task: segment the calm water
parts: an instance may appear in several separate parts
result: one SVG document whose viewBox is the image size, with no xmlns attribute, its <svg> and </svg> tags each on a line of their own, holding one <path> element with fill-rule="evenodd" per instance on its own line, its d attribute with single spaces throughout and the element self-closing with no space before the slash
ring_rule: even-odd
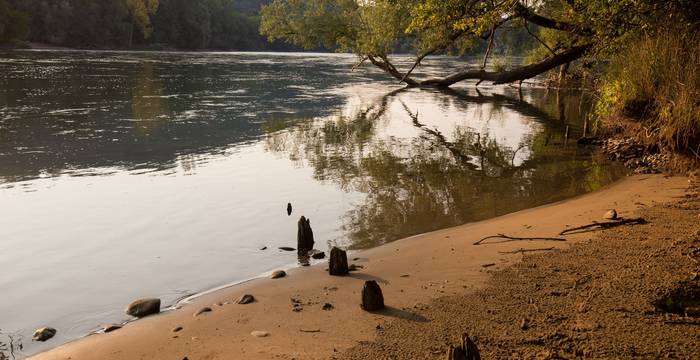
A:
<svg viewBox="0 0 700 360">
<path fill-rule="evenodd" d="M 591 100 L 579 93 L 548 93 L 544 90 L 501 87 L 447 91 L 405 90 L 372 68 L 353 71 L 354 56 L 292 54 L 41 52 L 0 52 L 0 203 L 0 353 L 19 358 L 77 338 L 97 329 L 100 324 L 127 320 L 123 307 L 136 297 L 161 297 L 168 306 L 187 295 L 297 265 L 296 254 L 274 250 L 280 246 L 295 246 L 298 216 L 310 217 L 319 250 L 335 244 L 355 249 L 371 247 L 410 235 L 503 214 L 595 190 L 621 176 L 621 169 L 606 165 L 570 140 L 581 136 Z M 31 332 L 42 325 L 58 328 L 57 338 L 43 344 L 32 343 Z M 436 59 L 419 69 L 425 73 L 438 73 L 448 60 Z M 293 203 L 293 216 L 286 216 L 286 202 Z"/>
</svg>

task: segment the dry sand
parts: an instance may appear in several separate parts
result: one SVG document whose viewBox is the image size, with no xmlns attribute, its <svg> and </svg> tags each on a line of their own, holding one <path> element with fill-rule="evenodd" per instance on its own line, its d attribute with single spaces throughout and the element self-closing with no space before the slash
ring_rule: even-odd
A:
<svg viewBox="0 0 700 360">
<path fill-rule="evenodd" d="M 450 312 L 440 312 L 444 322 L 432 321 L 440 317 L 433 312 L 444 299 L 468 298 L 482 293 L 493 272 L 506 269 L 523 258 L 520 254 L 509 255 L 500 253 L 524 248 L 565 247 L 594 237 L 591 233 L 567 236 L 567 242 L 523 241 L 473 246 L 474 242 L 484 237 L 501 233 L 513 236 L 555 236 L 565 228 L 601 220 L 607 209 L 614 208 L 624 217 L 629 217 L 639 210 L 661 202 L 669 202 L 683 196 L 688 186 L 687 178 L 646 175 L 630 177 L 602 190 L 573 199 L 488 220 L 403 239 L 374 249 L 350 254 L 351 262 L 365 267 L 345 277 L 330 277 L 322 266 L 294 269 L 283 279 L 258 279 L 200 297 L 180 309 L 135 321 L 114 332 L 90 336 L 39 355 L 34 359 L 259 359 L 302 359 L 357 358 L 373 359 L 384 353 L 390 358 L 440 358 L 445 345 L 459 336 L 444 320 L 452 317 Z M 377 313 L 369 313 L 359 309 L 360 294 L 364 281 L 372 279 L 381 284 L 388 309 Z M 522 314 L 511 315 L 518 320 L 526 315 L 529 298 L 542 295 L 536 292 L 531 296 L 521 295 L 504 309 L 490 308 L 494 311 L 511 311 L 514 307 L 522 309 Z M 504 355 L 487 346 L 509 341 L 506 336 L 489 343 L 486 337 L 477 333 L 480 346 L 489 354 Z M 243 294 L 253 294 L 257 300 L 254 304 L 240 305 L 233 303 Z M 533 325 L 541 332 L 544 321 L 532 314 Z M 195 317 L 194 313 L 206 306 L 214 310 Z M 254 331 L 269 332 L 269 337 L 255 337 L 250 334 Z M 479 326 L 467 324 L 461 319 L 464 329 L 472 332 Z M 428 344 L 424 341 L 440 334 L 439 343 Z M 293 300 L 301 302 L 301 311 L 293 311 Z M 415 329 L 426 334 L 405 333 L 405 329 Z M 321 309 L 326 302 L 334 305 L 332 310 Z M 351 354 L 339 355 L 354 346 Z M 391 329 L 397 329 L 397 333 L 387 336 Z M 547 346 L 532 350 L 547 351 Z M 171 329 L 182 327 L 177 333 Z"/>
</svg>

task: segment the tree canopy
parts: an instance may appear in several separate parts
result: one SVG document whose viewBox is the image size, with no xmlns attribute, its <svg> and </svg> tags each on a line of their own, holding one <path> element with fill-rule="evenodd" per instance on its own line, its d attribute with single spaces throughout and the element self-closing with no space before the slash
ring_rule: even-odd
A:
<svg viewBox="0 0 700 360">
<path fill-rule="evenodd" d="M 308 48 L 323 46 L 340 51 L 351 51 L 357 54 L 363 62 L 368 61 L 410 86 L 434 86 L 445 87 L 464 80 L 490 81 L 497 84 L 523 80 L 586 56 L 592 56 L 613 52 L 631 35 L 673 22 L 697 26 L 700 5 L 694 0 L 673 0 L 661 2 L 653 0 L 407 0 L 276 0 L 262 9 L 261 32 L 271 40 L 282 40 Z M 541 53 L 529 63 L 519 67 L 502 71 L 485 71 L 486 60 L 479 68 L 457 71 L 440 78 L 419 80 L 413 78 L 413 69 L 427 56 L 438 53 L 452 53 L 461 54 L 485 43 L 485 58 L 489 57 L 497 30 L 505 28 L 515 28 L 525 30 L 538 43 L 535 53 Z M 409 41 L 416 55 L 416 62 L 412 68 L 399 70 L 388 58 L 398 45 Z"/>
</svg>

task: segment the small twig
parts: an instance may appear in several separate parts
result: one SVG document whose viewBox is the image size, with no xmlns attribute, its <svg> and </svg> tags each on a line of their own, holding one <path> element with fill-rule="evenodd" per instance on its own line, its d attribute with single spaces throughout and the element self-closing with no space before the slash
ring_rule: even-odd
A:
<svg viewBox="0 0 700 360">
<path fill-rule="evenodd" d="M 322 331 L 320 329 L 316 329 L 310 330 L 301 329 L 298 331 L 308 333 L 318 333 Z"/>
<path fill-rule="evenodd" d="M 497 234 L 499 235 L 489 236 L 481 239 L 472 245 L 480 245 L 483 241 L 494 238 L 500 238 L 505 239 L 504 241 L 494 242 L 490 243 L 499 243 L 513 241 L 536 241 L 540 240 L 549 241 L 565 241 L 567 240 L 562 238 L 540 237 L 513 237 L 503 234 Z"/>
<path fill-rule="evenodd" d="M 612 228 L 623 225 L 632 225 L 645 224 L 648 222 L 642 218 L 633 218 L 631 219 L 623 219 L 614 221 L 606 222 L 597 222 L 564 230 L 559 233 L 559 235 L 564 235 L 581 232 L 607 229 Z"/>
<path fill-rule="evenodd" d="M 522 248 L 514 251 L 499 251 L 499 254 L 514 254 L 530 252 L 545 251 L 549 251 L 554 250 L 554 247 L 550 247 L 548 248 L 544 248 L 526 249 Z"/>
</svg>

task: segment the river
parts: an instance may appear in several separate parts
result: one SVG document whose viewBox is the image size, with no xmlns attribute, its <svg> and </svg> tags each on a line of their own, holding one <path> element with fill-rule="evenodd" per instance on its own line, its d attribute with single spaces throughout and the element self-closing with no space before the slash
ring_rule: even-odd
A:
<svg viewBox="0 0 700 360">
<path fill-rule="evenodd" d="M 468 86 L 447 91 L 406 89 L 374 68 L 352 69 L 357 59 L 349 55 L 319 54 L 36 51 L 0 51 L 0 270 L 0 353 L 17 359 L 84 336 L 104 324 L 129 320 L 123 308 L 135 298 L 160 297 L 166 307 L 191 294 L 265 275 L 273 270 L 298 266 L 297 253 L 280 251 L 277 247 L 296 245 L 297 221 L 302 214 L 310 219 L 318 249 L 326 251 L 334 244 L 353 250 L 372 247 L 415 234 L 492 217 L 594 191 L 625 174 L 574 141 L 586 131 L 592 97 L 577 91 L 554 92 L 532 87 Z M 440 74 L 448 66 L 464 66 L 463 60 L 434 58 L 416 70 L 424 74 Z M 31 342 L 32 331 L 45 325 L 58 329 L 57 337 L 45 343 Z M 410 58 L 398 58 L 399 66 L 408 66 Z M 292 203 L 292 215 L 287 215 L 287 203 Z"/>
</svg>

